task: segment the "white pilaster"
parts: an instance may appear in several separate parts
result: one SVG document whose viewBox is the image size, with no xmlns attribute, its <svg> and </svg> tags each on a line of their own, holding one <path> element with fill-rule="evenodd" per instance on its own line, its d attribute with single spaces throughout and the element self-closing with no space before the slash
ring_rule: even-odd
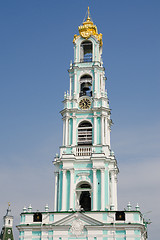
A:
<svg viewBox="0 0 160 240">
<path fill-rule="evenodd" d="M 115 181 L 114 174 L 114 170 L 112 170 L 111 173 L 111 203 L 114 207 L 115 209 L 115 186 L 114 179 Z"/>
<path fill-rule="evenodd" d="M 75 146 L 76 144 L 76 118 L 77 117 L 73 116 L 73 126 L 72 139 L 73 137 L 72 145 Z M 74 113 L 74 115 L 75 115 L 75 114 Z"/>
<path fill-rule="evenodd" d="M 104 145 L 107 145 L 107 130 L 106 132 L 107 128 L 107 120 L 105 115 L 104 120 Z"/>
<path fill-rule="evenodd" d="M 115 172 L 115 184 L 114 188 L 115 196 L 115 210 L 117 211 L 118 206 L 117 205 L 117 176 Z"/>
<path fill-rule="evenodd" d="M 97 96 L 98 84 L 97 75 L 97 71 L 96 70 L 94 71 L 95 75 L 95 87 L 94 92 L 95 98 Z"/>
<path fill-rule="evenodd" d="M 107 145 L 110 146 L 110 128 L 109 119 L 107 119 Z"/>
<path fill-rule="evenodd" d="M 63 147 L 65 144 L 65 121 L 63 117 Z"/>
<path fill-rule="evenodd" d="M 98 170 L 94 169 L 93 170 L 93 211 L 97 210 L 97 183 L 96 178 L 97 180 L 96 175 L 96 171 Z"/>
<path fill-rule="evenodd" d="M 74 96 L 76 99 L 77 93 L 77 72 L 75 70 L 74 77 Z"/>
<path fill-rule="evenodd" d="M 65 169 L 61 170 L 63 171 L 63 175 L 62 186 L 62 211 L 65 211 L 66 209 L 66 193 L 67 183 L 66 174 L 66 170 Z"/>
<path fill-rule="evenodd" d="M 105 209 L 105 170 L 103 169 L 101 169 L 101 211 L 104 211 Z"/>
<path fill-rule="evenodd" d="M 70 73 L 70 96 L 71 98 L 72 88 L 72 75 Z"/>
<path fill-rule="evenodd" d="M 69 131 L 69 117 L 66 116 L 65 123 L 65 144 L 67 147 L 68 143 Z"/>
<path fill-rule="evenodd" d="M 96 145 L 97 141 L 97 117 L 98 116 L 94 115 L 94 145 Z"/>
<path fill-rule="evenodd" d="M 104 145 L 104 117 L 105 116 L 101 115 L 101 144 Z"/>
<path fill-rule="evenodd" d="M 73 209 L 74 207 L 73 199 L 74 195 L 74 171 L 72 168 L 70 171 L 70 209 Z"/>
<path fill-rule="evenodd" d="M 58 174 L 60 173 L 56 172 L 54 173 L 55 177 L 55 186 L 54 190 L 55 188 L 54 197 L 54 211 L 55 211 L 59 210 L 57 208 L 57 204 L 58 190 L 57 188 L 58 184 Z"/>
<path fill-rule="evenodd" d="M 92 60 L 93 62 L 96 61 L 96 48 L 94 44 L 93 45 L 93 49 Z"/>
</svg>

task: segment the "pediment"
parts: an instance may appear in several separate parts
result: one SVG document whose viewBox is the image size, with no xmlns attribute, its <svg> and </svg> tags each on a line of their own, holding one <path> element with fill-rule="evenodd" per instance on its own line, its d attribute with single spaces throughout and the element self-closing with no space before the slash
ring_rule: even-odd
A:
<svg viewBox="0 0 160 240">
<path fill-rule="evenodd" d="M 88 216 L 83 213 L 79 212 L 74 212 L 76 213 L 67 214 L 69 215 L 65 217 L 58 221 L 52 224 L 55 226 L 72 226 L 74 222 L 78 222 L 78 221 L 82 223 L 83 223 L 84 226 L 88 225 L 95 226 L 102 226 L 103 224 L 102 222 L 98 221 L 95 219 Z"/>
</svg>

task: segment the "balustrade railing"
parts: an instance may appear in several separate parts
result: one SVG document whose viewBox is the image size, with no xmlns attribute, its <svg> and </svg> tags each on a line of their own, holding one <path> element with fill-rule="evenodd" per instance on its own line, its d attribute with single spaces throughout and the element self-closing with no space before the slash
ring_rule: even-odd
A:
<svg viewBox="0 0 160 240">
<path fill-rule="evenodd" d="M 85 147 L 77 147 L 76 150 L 76 156 L 91 156 L 92 151 L 92 147 L 87 146 Z"/>
</svg>

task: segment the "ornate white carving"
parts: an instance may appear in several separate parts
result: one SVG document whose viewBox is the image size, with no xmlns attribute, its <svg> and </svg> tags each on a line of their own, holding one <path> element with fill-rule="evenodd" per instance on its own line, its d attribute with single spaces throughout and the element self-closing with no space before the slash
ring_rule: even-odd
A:
<svg viewBox="0 0 160 240">
<path fill-rule="evenodd" d="M 75 219 L 72 223 L 72 225 L 70 229 L 70 230 L 72 234 L 77 236 L 82 234 L 83 232 L 84 227 L 84 223 L 80 220 L 79 219 Z"/>
</svg>

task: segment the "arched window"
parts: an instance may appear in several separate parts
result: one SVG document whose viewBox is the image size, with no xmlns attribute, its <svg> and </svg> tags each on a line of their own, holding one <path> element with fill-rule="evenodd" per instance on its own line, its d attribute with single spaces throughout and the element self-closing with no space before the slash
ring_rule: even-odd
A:
<svg viewBox="0 0 160 240">
<path fill-rule="evenodd" d="M 92 125 L 91 123 L 87 121 L 84 121 L 80 123 L 78 127 L 78 145 L 92 145 Z"/>
<path fill-rule="evenodd" d="M 81 46 L 80 50 L 81 48 L 81 52 L 80 54 L 81 56 L 80 61 L 83 62 L 92 62 L 92 42 L 90 41 L 85 41 L 83 42 L 82 42 Z"/>
<path fill-rule="evenodd" d="M 92 77 L 90 75 L 86 74 L 87 75 L 83 75 L 80 79 L 80 92 L 79 96 L 81 97 L 82 96 L 90 96 L 91 98 L 92 94 Z"/>
<path fill-rule="evenodd" d="M 91 209 L 91 187 L 89 183 L 84 182 L 82 183 L 78 186 L 77 186 L 76 190 L 77 194 L 77 198 L 79 205 L 79 207 L 85 211 L 90 211 Z"/>
</svg>

